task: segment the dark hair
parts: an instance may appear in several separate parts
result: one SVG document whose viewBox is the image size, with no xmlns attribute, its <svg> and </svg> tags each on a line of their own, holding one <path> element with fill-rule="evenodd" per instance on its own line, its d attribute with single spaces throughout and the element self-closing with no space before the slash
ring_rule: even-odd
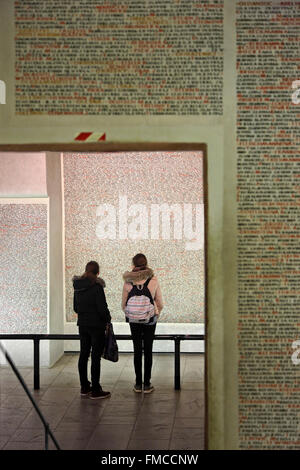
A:
<svg viewBox="0 0 300 470">
<path fill-rule="evenodd" d="M 83 273 L 82 278 L 87 278 L 94 283 L 96 282 L 97 275 L 98 275 L 100 270 L 99 265 L 96 261 L 91 261 L 86 264 L 84 275 Z"/>
<path fill-rule="evenodd" d="M 95 261 L 91 261 L 89 262 L 88 262 L 85 268 L 85 272 L 88 273 L 93 273 L 94 275 L 98 275 L 100 271 L 99 264 Z"/>
<path fill-rule="evenodd" d="M 132 259 L 132 262 L 135 267 L 134 270 L 143 270 L 147 268 L 147 259 L 145 255 L 141 253 L 137 253 Z"/>
</svg>

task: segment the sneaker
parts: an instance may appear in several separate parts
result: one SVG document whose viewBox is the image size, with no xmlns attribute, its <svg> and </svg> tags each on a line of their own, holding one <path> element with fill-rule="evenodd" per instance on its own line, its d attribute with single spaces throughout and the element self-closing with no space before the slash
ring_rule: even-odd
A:
<svg viewBox="0 0 300 470">
<path fill-rule="evenodd" d="M 148 385 L 144 385 L 144 393 L 150 393 L 154 391 L 154 387 L 151 383 Z"/>
<path fill-rule="evenodd" d="M 88 384 L 84 386 L 81 387 L 81 392 L 80 392 L 82 396 L 86 396 L 90 394 L 91 393 L 91 389 L 90 382 L 88 382 Z"/>
<path fill-rule="evenodd" d="M 142 391 L 142 385 L 135 384 L 133 390 L 137 393 L 141 393 Z"/>
<path fill-rule="evenodd" d="M 90 395 L 89 394 L 89 398 L 94 399 L 102 399 L 107 398 L 111 396 L 111 394 L 112 393 L 101 390 L 98 390 L 100 391 L 92 391 Z"/>
</svg>

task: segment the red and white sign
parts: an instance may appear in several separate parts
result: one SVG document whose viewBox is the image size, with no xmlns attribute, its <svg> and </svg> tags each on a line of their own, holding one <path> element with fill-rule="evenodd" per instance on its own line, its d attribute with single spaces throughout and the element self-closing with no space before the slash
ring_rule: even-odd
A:
<svg viewBox="0 0 300 470">
<path fill-rule="evenodd" d="M 105 141 L 106 139 L 106 133 L 92 132 L 79 132 L 81 133 L 77 134 L 74 140 L 78 141 L 87 142 Z"/>
</svg>

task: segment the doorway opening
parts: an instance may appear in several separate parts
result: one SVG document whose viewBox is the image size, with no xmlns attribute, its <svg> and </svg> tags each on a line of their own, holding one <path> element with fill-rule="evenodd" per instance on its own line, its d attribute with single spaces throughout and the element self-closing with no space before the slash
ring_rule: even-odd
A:
<svg viewBox="0 0 300 470">
<path fill-rule="evenodd" d="M 203 391 L 203 417 L 199 411 L 199 401 L 193 401 L 194 405 L 184 404 L 174 418 L 187 428 L 196 417 L 204 423 L 205 437 L 204 447 L 207 447 L 207 351 L 206 347 L 207 311 L 206 303 L 207 281 L 207 264 L 206 260 L 207 246 L 206 231 L 207 221 L 207 205 L 206 146 L 202 144 L 94 144 L 51 144 L 17 145 L 11 150 L 21 152 L 44 152 L 51 161 L 52 152 L 60 153 L 60 172 L 57 176 L 61 181 L 62 233 L 63 306 L 64 330 L 60 333 L 77 333 L 76 323 L 77 317 L 74 313 L 72 299 L 72 275 L 81 274 L 87 261 L 94 259 L 100 263 L 100 274 L 106 282 L 106 296 L 116 334 L 129 334 L 128 326 L 124 321 L 124 313 L 121 308 L 122 273 L 130 268 L 131 260 L 136 253 L 144 253 L 147 257 L 149 266 L 153 269 L 160 283 L 164 304 L 155 334 L 205 334 L 205 341 L 182 341 L 181 351 L 184 356 L 182 386 L 185 391 Z M 173 342 L 156 341 L 153 351 L 160 357 L 173 351 Z M 132 345 L 129 341 L 120 343 L 120 352 L 132 353 Z M 69 341 L 64 352 L 75 352 L 78 345 Z M 48 218 L 50 229 L 58 222 L 49 213 Z"/>
</svg>

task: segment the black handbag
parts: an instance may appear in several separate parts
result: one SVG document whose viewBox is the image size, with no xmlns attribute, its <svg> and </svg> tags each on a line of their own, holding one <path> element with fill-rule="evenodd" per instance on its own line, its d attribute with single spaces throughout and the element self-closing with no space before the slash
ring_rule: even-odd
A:
<svg viewBox="0 0 300 470">
<path fill-rule="evenodd" d="M 117 362 L 119 357 L 118 356 L 118 347 L 116 339 L 114 334 L 112 322 L 111 324 L 110 322 L 106 331 L 105 340 L 105 344 L 103 352 L 102 357 L 103 358 L 113 362 Z"/>
</svg>

